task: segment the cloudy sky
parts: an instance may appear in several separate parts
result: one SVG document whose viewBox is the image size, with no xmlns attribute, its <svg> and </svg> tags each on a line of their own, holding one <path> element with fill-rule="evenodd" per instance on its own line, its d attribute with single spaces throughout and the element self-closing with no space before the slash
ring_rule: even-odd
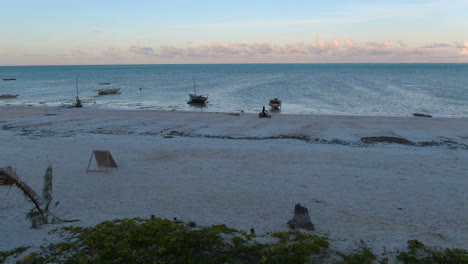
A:
<svg viewBox="0 0 468 264">
<path fill-rule="evenodd" d="M 309 0 L 235 0 L 135 0 L 131 1 L 115 0 L 14 0 L 0 0 L 0 65 L 146 64 L 215 63 L 294 63 L 439 62 L 468 63 L 468 0 L 394 0 L 390 1 L 338 0 L 317 1 Z"/>
</svg>

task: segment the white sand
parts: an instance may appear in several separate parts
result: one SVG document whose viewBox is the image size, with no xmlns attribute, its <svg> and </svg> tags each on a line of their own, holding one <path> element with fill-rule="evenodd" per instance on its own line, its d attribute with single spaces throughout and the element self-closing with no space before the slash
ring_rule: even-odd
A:
<svg viewBox="0 0 468 264">
<path fill-rule="evenodd" d="M 105 220 L 126 217 L 157 217 L 195 221 L 198 225 L 224 224 L 243 230 L 254 228 L 259 233 L 288 229 L 286 223 L 292 217 L 294 205 L 299 202 L 306 206 L 316 227 L 315 235 L 329 234 L 334 247 L 343 250 L 355 249 L 361 245 L 361 240 L 376 251 L 404 249 L 408 239 L 419 239 L 425 244 L 444 247 L 468 248 L 468 120 L 461 118 L 376 117 L 356 116 L 275 115 L 270 119 L 260 119 L 254 114 L 242 114 L 107 110 L 87 108 L 79 109 L 0 106 L 0 129 L 1 166 L 12 165 L 23 180 L 40 194 L 44 172 L 50 161 L 54 169 L 54 200 L 61 204 L 52 211 L 58 216 L 67 219 L 80 219 L 79 225 L 93 225 Z M 32 207 L 15 188 L 0 188 L 0 250 L 9 250 L 19 246 L 47 244 L 60 238 L 46 233 L 58 225 L 48 225 L 39 230 L 30 229 L 24 215 Z M 108 173 L 86 173 L 91 150 L 110 150 L 119 167 Z M 451 140 L 460 144 L 445 143 L 441 146 L 422 147 L 393 144 L 363 144 L 359 138 L 367 136 L 384 136 L 403 137 L 414 142 Z M 227 139 L 222 137 L 248 138 L 280 137 L 307 137 L 328 140 L 338 139 L 351 145 L 315 143 L 292 139 Z"/>
</svg>

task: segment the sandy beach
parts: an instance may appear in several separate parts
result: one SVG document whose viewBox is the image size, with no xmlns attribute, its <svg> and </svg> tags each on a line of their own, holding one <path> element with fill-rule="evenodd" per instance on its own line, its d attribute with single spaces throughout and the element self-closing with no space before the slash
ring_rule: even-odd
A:
<svg viewBox="0 0 468 264">
<path fill-rule="evenodd" d="M 259 233 L 288 230 L 286 222 L 292 218 L 294 205 L 300 203 L 307 207 L 318 234 L 328 234 L 334 248 L 346 251 L 365 245 L 379 253 L 385 250 L 392 252 L 405 248 L 407 239 L 417 239 L 430 246 L 468 249 L 468 118 L 436 118 L 378 116 L 286 115 L 274 113 L 272 119 L 259 119 L 256 114 L 121 110 L 12 106 L 0 106 L 0 142 L 2 166 L 13 166 L 24 182 L 40 193 L 44 171 L 51 164 L 54 170 L 54 200 L 61 203 L 52 211 L 63 219 L 80 219 L 76 224 L 84 226 L 93 225 L 105 220 L 128 217 L 156 217 L 194 221 L 199 225 L 223 224 L 242 230 L 253 228 Z M 0 188 L 0 250 L 10 250 L 18 246 L 45 245 L 60 238 L 46 233 L 58 225 L 48 225 L 38 230 L 31 229 L 24 215 L 32 207 L 15 188 Z M 109 150 L 119 167 L 107 173 L 86 171 L 93 150 Z"/>
</svg>

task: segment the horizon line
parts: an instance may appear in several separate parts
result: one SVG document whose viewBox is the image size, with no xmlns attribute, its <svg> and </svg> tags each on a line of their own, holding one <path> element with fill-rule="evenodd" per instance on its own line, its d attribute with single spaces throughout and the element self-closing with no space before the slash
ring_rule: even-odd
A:
<svg viewBox="0 0 468 264">
<path fill-rule="evenodd" d="M 278 62 L 279 63 L 160 63 L 162 64 L 154 63 L 147 63 L 131 64 L 133 63 L 125 64 L 54 64 L 22 65 L 0 65 L 0 67 L 35 67 L 58 66 L 122 66 L 127 65 L 131 66 L 142 65 L 277 65 L 284 64 L 295 65 L 293 64 L 306 65 L 319 64 L 323 65 L 330 64 L 468 64 L 468 62 L 312 62 L 308 63 L 300 62 L 286 62 L 282 63 Z"/>
</svg>

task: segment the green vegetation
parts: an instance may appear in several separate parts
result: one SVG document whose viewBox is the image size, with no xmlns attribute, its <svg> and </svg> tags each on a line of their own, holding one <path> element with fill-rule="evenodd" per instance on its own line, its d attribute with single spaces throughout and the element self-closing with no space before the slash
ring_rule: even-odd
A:
<svg viewBox="0 0 468 264">
<path fill-rule="evenodd" d="M 419 241 L 417 240 L 408 240 L 408 247 L 409 251 L 400 253 L 397 257 L 398 260 L 406 264 L 457 264 L 468 263 L 468 251 L 463 249 L 455 249 L 435 250 L 428 247 Z"/>
<path fill-rule="evenodd" d="M 343 264 L 370 264 L 374 262 L 377 258 L 371 250 L 370 248 L 364 247 L 363 247 L 355 253 L 350 255 L 346 255 L 344 258 Z"/>
<path fill-rule="evenodd" d="M 179 221 L 173 221 L 156 218 L 146 219 L 134 218 L 103 222 L 91 228 L 68 227 L 59 228 L 53 231 L 66 236 L 66 242 L 55 243 L 43 248 L 38 252 L 27 254 L 20 263 L 318 263 L 325 257 L 328 250 L 328 242 L 326 238 L 295 232 L 276 232 L 266 236 L 272 243 L 259 243 L 255 241 L 256 236 L 221 225 L 216 225 L 204 228 L 193 228 Z"/>
<path fill-rule="evenodd" d="M 77 226 L 67 226 L 55 229 L 49 233 L 56 233 L 63 237 L 62 242 L 54 243 L 21 256 L 28 248 L 18 248 L 14 250 L 0 253 L 0 264 L 4 263 L 10 256 L 20 260 L 16 263 L 68 263 L 72 264 L 79 263 L 218 263 L 273 263 L 339 263 L 343 264 L 400 263 L 410 264 L 429 263 L 442 263 L 451 264 L 468 263 L 468 251 L 461 249 L 453 249 L 437 250 L 429 248 L 417 240 L 408 240 L 408 251 L 401 253 L 390 261 L 387 256 L 388 252 L 384 252 L 380 258 L 373 253 L 370 248 L 364 247 L 360 248 L 351 254 L 343 254 L 329 249 L 329 238 L 298 232 L 273 232 L 260 236 L 231 228 L 224 225 L 215 225 L 208 227 L 197 227 L 192 223 L 155 218 L 147 219 L 133 218 L 103 222 L 93 227 L 85 228 Z M 259 243 L 260 240 L 269 242 Z"/>
<path fill-rule="evenodd" d="M 20 254 L 27 250 L 30 247 L 20 247 L 10 251 L 0 251 L 0 264 L 3 264 L 7 258 L 11 256 L 15 256 Z"/>
</svg>

